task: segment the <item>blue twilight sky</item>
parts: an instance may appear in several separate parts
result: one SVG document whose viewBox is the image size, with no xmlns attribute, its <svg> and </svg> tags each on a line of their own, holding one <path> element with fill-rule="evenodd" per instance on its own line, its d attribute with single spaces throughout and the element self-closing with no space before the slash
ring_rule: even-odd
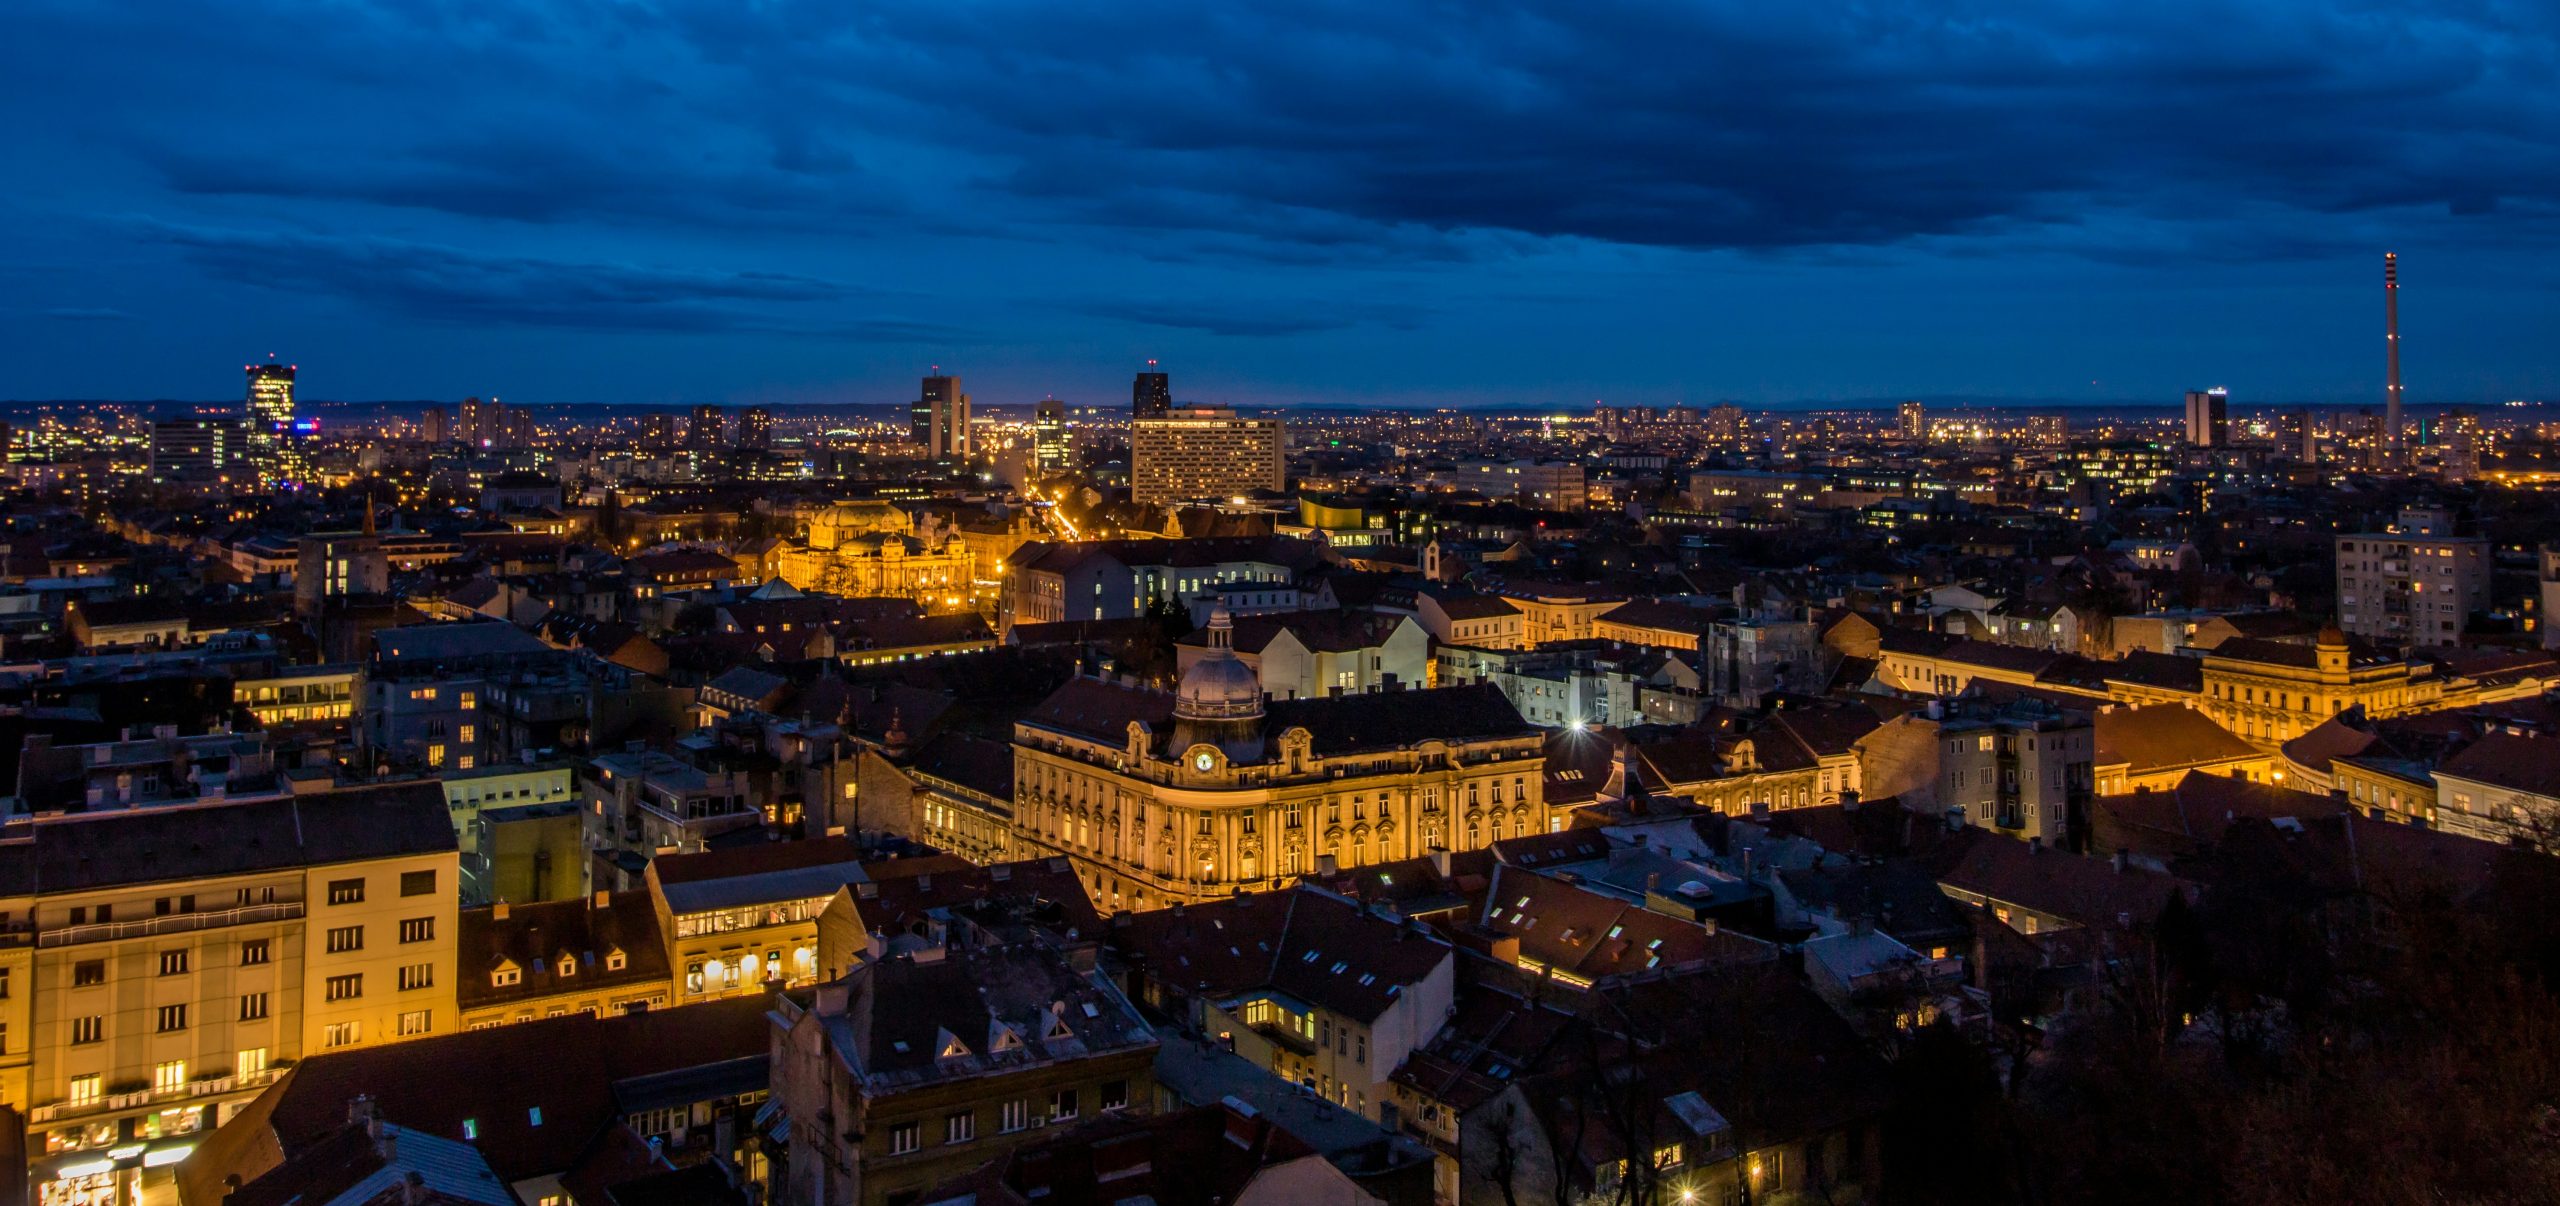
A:
<svg viewBox="0 0 2560 1206">
<path fill-rule="evenodd" d="M 889 402 L 933 363 L 961 373 L 979 402 L 1122 402 L 1138 361 L 1161 357 L 1183 398 L 1252 403 L 1568 404 L 1942 395 L 2171 401 L 2187 385 L 2228 384 L 2237 403 L 2381 399 L 2381 252 L 2401 252 L 2408 392 L 2419 403 L 2560 395 L 2560 2 L 2535 0 L 1770 2 L 1766 0 L 1092 0 L 1088 3 L 861 0 L 5 0 L 0 9 L 0 397 L 223 397 L 239 391 L 238 365 L 273 351 L 302 365 L 305 395 L 329 400 L 498 394 L 520 402 Z"/>
</svg>

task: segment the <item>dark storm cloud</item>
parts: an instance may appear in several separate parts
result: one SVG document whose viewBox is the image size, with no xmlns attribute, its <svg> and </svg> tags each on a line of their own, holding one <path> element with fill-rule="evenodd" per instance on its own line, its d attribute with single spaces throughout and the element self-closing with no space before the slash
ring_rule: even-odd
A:
<svg viewBox="0 0 2560 1206">
<path fill-rule="evenodd" d="M 1024 222 L 1120 229 L 1140 255 L 1205 252 L 1278 261 L 1458 257 L 1505 246 L 1503 235 L 1712 250 L 1887 245 L 1919 237 L 2021 235 L 2102 249 L 2113 233 L 2090 216 L 2111 211 L 2188 223 L 2203 237 L 2245 248 L 2252 232 L 2211 221 L 2224 206 L 2250 204 L 2296 241 L 2301 221 L 2411 208 L 2493 232 L 2547 229 L 2560 186 L 2559 6 L 2452 0 L 2368 7 L 2254 2 L 1788 5 L 1601 0 L 1402 4 L 1316 0 L 1257 5 L 958 3 L 848 7 L 830 0 L 314 8 L 241 2 L 215 37 L 159 45 L 170 56 L 255 55 L 281 28 L 301 31 L 318 78 L 229 76 L 185 117 L 114 135 L 180 193 L 357 202 L 531 222 L 652 220 L 740 228 L 833 226 L 856 238 L 881 220 L 1019 236 Z M 68 39 L 97 32 L 78 6 L 38 6 Z"/>
<path fill-rule="evenodd" d="M 2277 3 L 2024 6 L 1956 3 L 1805 6 L 1557 0 L 1506 4 L 1008 7 L 1000 22 L 979 8 L 924 6 L 884 16 L 866 31 L 865 76 L 1011 161 L 994 186 L 1130 224 L 1295 233 L 1256 225 L 1273 210 L 1327 214 L 1382 231 L 1496 231 L 1681 248 L 1795 248 L 2072 227 L 2093 209 L 2203 218 L 2242 202 L 2315 217 L 2412 206 L 2452 215 L 2547 222 L 2560 181 L 2560 100 L 2546 83 L 2555 68 L 2555 7 L 2452 2 L 2342 11 Z"/>
<path fill-rule="evenodd" d="M 359 300 L 426 321 L 588 329 L 675 332 L 759 331 L 903 338 L 938 329 L 879 320 L 833 325 L 798 317 L 802 304 L 845 301 L 855 292 L 834 282 L 792 274 L 752 271 L 709 271 L 485 253 L 384 237 L 207 228 L 141 219 L 131 224 L 138 238 L 173 246 L 211 275 L 244 284 Z"/>
<path fill-rule="evenodd" d="M 1118 300 L 1102 299 L 1071 304 L 1068 309 L 1149 326 L 1196 331 L 1225 336 L 1262 337 L 1295 335 L 1375 325 L 1394 329 L 1411 329 L 1420 324 L 1422 313 L 1409 307 L 1337 302 Z"/>
</svg>

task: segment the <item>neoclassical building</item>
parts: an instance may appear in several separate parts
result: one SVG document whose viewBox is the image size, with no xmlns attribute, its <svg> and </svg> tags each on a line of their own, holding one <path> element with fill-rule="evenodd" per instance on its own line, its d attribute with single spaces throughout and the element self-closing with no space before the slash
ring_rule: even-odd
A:
<svg viewBox="0 0 2560 1206">
<path fill-rule="evenodd" d="M 1072 680 L 1015 723 L 1009 858 L 1067 855 L 1105 909 L 1143 909 L 1280 886 L 1327 861 L 1349 867 L 1485 846 L 1494 840 L 1561 829 L 1566 818 L 1544 802 L 1542 740 L 1495 687 L 1477 686 L 1266 702 L 1254 672 L 1233 654 L 1231 620 L 1222 608 L 1210 620 L 1210 650 L 1187 669 L 1173 694 L 1089 678 Z"/>
<path fill-rule="evenodd" d="M 2311 646 L 2248 638 L 2227 640 L 2203 656 L 2201 709 L 2223 727 L 2262 749 L 2273 749 L 2353 706 L 2374 719 L 2443 707 L 2448 685 L 2425 661 L 2400 657 L 2353 645 L 2335 626 L 2323 628 Z"/>
<path fill-rule="evenodd" d="M 925 601 L 969 594 L 972 582 L 970 553 L 957 531 L 939 524 L 926 535 L 906 511 L 888 502 L 840 502 L 812 516 L 804 536 L 780 549 L 776 559 L 776 574 L 794 588 L 855 597 L 902 597 Z"/>
</svg>

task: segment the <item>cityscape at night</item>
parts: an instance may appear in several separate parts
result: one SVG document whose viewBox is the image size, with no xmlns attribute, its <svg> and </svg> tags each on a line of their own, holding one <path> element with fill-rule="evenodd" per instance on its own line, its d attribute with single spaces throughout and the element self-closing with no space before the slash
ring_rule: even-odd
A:
<svg viewBox="0 0 2560 1206">
<path fill-rule="evenodd" d="M 2102 1203 L 2513 1206 L 2560 1201 L 2560 626 L 2560 8 L 2179 0 L 2152 6 L 1577 4 L 939 4 L 23 0 L 0 13 L 1 137 L 24 172 L 0 202 L 0 1202 L 0 1206 L 2073 1206 Z"/>
</svg>

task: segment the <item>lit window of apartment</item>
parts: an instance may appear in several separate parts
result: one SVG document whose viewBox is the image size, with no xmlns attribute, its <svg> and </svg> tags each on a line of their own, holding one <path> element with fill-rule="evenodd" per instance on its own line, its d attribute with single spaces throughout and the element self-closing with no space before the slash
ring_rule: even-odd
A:
<svg viewBox="0 0 2560 1206">
<path fill-rule="evenodd" d="M 397 1018 L 397 1033 L 401 1036 L 415 1036 L 429 1034 L 431 1011 L 427 1010 L 403 1011 Z"/>
<path fill-rule="evenodd" d="M 354 1045 L 358 1040 L 358 1027 L 354 1021 L 330 1024 L 324 1031 L 324 1048 L 334 1049 Z"/>
<path fill-rule="evenodd" d="M 76 1107 L 96 1105 L 102 1099 L 102 1077 L 98 1073 L 71 1077 L 68 1082 L 67 1104 Z"/>
<path fill-rule="evenodd" d="M 159 1063 L 154 1066 L 152 1086 L 156 1092 L 173 1092 L 183 1090 L 187 1083 L 186 1061 L 174 1060 Z"/>
<path fill-rule="evenodd" d="M 431 768 L 441 768 L 445 765 L 446 747 L 441 744 L 432 744 L 427 747 L 426 759 Z"/>
<path fill-rule="evenodd" d="M 264 1073 L 269 1068 L 269 1048 L 260 1047 L 240 1050 L 237 1054 L 234 1067 L 236 1075 L 243 1078 L 254 1077 Z"/>
</svg>

